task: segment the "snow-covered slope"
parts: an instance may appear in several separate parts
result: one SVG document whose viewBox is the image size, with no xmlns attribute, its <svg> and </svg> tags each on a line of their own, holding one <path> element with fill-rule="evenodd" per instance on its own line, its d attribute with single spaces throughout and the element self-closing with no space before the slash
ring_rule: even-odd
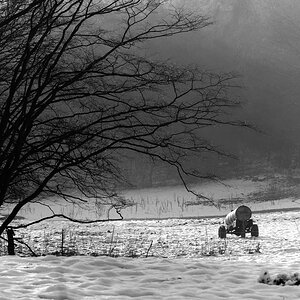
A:
<svg viewBox="0 0 300 300">
<path fill-rule="evenodd" d="M 1 300 L 19 299 L 88 300 L 161 299 L 188 299 L 215 300 L 224 299 L 293 300 L 300 299 L 300 286 L 278 286 L 259 283 L 258 279 L 263 272 L 267 271 L 273 276 L 280 273 L 291 274 L 300 271 L 299 212 L 255 214 L 255 218 L 260 229 L 260 237 L 242 239 L 235 236 L 229 236 L 226 241 L 226 251 L 222 254 L 215 252 L 206 253 L 205 249 L 219 243 L 224 245 L 225 241 L 218 241 L 217 230 L 221 219 L 192 220 L 131 221 L 104 223 L 106 224 L 72 228 L 79 233 L 82 239 L 86 238 L 84 244 L 90 243 L 91 250 L 97 249 L 103 242 L 100 237 L 104 234 L 111 240 L 113 227 L 116 240 L 125 245 L 135 247 L 147 236 L 148 242 L 153 241 L 152 248 L 144 241 L 148 248 L 148 258 L 145 251 L 139 258 L 126 257 L 88 256 L 58 257 L 52 256 L 34 258 L 8 257 L 0 257 L 0 278 Z M 32 235 L 36 238 L 47 230 L 60 231 L 62 227 L 71 229 L 69 223 L 51 222 L 32 229 Z"/>
</svg>

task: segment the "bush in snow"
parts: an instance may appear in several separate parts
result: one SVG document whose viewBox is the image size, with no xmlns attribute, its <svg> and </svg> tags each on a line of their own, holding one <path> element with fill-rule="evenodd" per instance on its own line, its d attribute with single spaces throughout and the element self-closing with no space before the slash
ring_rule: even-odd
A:
<svg viewBox="0 0 300 300">
<path fill-rule="evenodd" d="M 257 282 L 272 285 L 300 285 L 300 275 L 299 273 L 295 273 L 291 275 L 289 275 L 284 273 L 278 274 L 274 276 L 271 276 L 268 271 L 263 271 L 260 275 Z"/>
</svg>

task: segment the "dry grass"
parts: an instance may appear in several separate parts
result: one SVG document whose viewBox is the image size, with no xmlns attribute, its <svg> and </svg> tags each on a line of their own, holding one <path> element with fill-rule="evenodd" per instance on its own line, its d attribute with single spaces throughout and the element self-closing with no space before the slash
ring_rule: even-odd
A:
<svg viewBox="0 0 300 300">
<path fill-rule="evenodd" d="M 121 257 L 149 257 L 149 256 L 170 258 L 186 256 L 200 257 L 215 256 L 229 256 L 261 253 L 261 243 L 254 238 L 249 239 L 233 238 L 220 239 L 216 236 L 212 236 L 208 231 L 208 225 L 204 226 L 205 233 L 201 235 L 187 238 L 184 236 L 167 235 L 162 233 L 162 228 L 158 227 L 156 232 L 144 232 L 140 229 L 133 231 L 131 227 L 127 228 L 122 232 L 118 232 L 118 227 L 111 225 L 109 230 L 103 231 L 93 231 L 85 230 L 81 227 L 77 228 L 70 226 L 62 229 L 50 230 L 36 230 L 20 232 L 18 239 L 27 245 L 16 242 L 16 252 L 18 255 L 29 256 L 34 253 L 38 256 L 49 255 L 62 255 L 66 256 L 81 255 Z M 0 255 L 6 255 L 6 250 L 7 246 L 6 241 L 0 239 Z M 186 226 L 184 224 L 179 226 Z"/>
</svg>

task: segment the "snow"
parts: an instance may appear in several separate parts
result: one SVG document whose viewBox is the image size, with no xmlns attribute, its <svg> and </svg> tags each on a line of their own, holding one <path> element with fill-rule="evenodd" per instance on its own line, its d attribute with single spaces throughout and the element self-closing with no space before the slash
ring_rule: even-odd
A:
<svg viewBox="0 0 300 300">
<path fill-rule="evenodd" d="M 192 205 L 197 199 L 182 189 L 173 187 L 124 192 L 126 196 L 138 204 L 124 211 L 125 220 L 83 225 L 55 219 L 33 225 L 28 229 L 16 229 L 16 237 L 21 237 L 40 257 L 20 257 L 27 248 L 18 249 L 19 257 L 0 256 L 0 300 L 9 299 L 33 299 L 72 300 L 97 299 L 102 300 L 151 299 L 231 299 L 258 299 L 287 300 L 300 299 L 300 286 L 271 284 L 281 274 L 292 275 L 300 271 L 300 204 L 298 199 L 285 199 L 261 202 L 243 202 L 251 193 L 268 189 L 268 183 L 260 181 L 254 182 L 242 180 L 230 182 L 216 187 L 209 184 L 200 188 L 205 194 L 219 200 L 220 206 Z M 259 229 L 259 237 L 251 237 L 248 233 L 244 239 L 234 235 L 227 235 L 226 239 L 218 239 L 218 228 L 223 222 L 226 214 L 237 205 L 233 203 L 222 203 L 223 199 L 231 198 L 241 198 L 241 204 L 248 205 L 253 213 L 253 218 Z M 18 219 L 16 223 L 24 223 L 49 214 L 48 207 L 35 202 L 21 212 L 20 216 L 26 219 Z M 106 217 L 100 208 L 91 215 L 91 211 L 78 210 L 74 207 L 61 207 L 57 201 L 53 208 L 57 212 L 84 219 L 89 218 Z M 73 249 L 77 256 L 55 256 L 48 253 L 60 252 L 62 233 L 64 233 L 64 254 Z M 0 239 L 0 251 L 5 245 Z"/>
<path fill-rule="evenodd" d="M 300 256 L 297 254 L 283 258 L 280 262 L 265 263 L 259 262 L 254 259 L 238 260 L 232 259 L 226 260 L 216 260 L 195 258 L 191 259 L 183 258 L 172 259 L 152 258 L 143 258 L 137 259 L 127 258 L 93 257 L 86 256 L 78 257 L 59 257 L 51 256 L 35 258 L 7 257 L 0 257 L 0 279 L 1 299 L 103 299 L 217 299 L 300 299 L 300 288 L 296 286 L 277 286 L 258 283 L 258 276 L 266 267 L 273 273 L 278 270 L 293 271 L 300 268 Z"/>
<path fill-rule="evenodd" d="M 256 213 L 253 216 L 260 229 L 260 236 L 256 238 L 247 235 L 245 239 L 229 234 L 226 240 L 220 240 L 216 235 L 223 218 L 193 219 L 136 220 L 84 225 L 72 225 L 66 222 L 52 221 L 33 226 L 30 233 L 37 239 L 43 235 L 46 229 L 59 232 L 63 228 L 77 236 L 91 236 L 81 242 L 77 240 L 79 249 L 87 249 L 81 254 L 88 254 L 89 249 L 101 251 L 101 247 L 111 247 L 112 235 L 114 231 L 114 247 L 134 247 L 139 257 L 79 256 L 64 257 L 60 256 L 24 257 L 14 257 L 4 256 L 0 257 L 0 299 L 67 299 L 71 300 L 98 299 L 206 299 L 277 299 L 283 300 L 300 299 L 300 286 L 281 286 L 258 283 L 260 276 L 267 271 L 274 279 L 277 274 L 292 274 L 300 271 L 300 234 L 299 211 Z M 122 248 L 114 250 L 114 254 L 122 254 Z M 218 252 L 222 248 L 224 252 Z"/>
<path fill-rule="evenodd" d="M 216 205 L 199 205 L 204 202 L 196 198 L 196 196 L 189 192 L 182 186 L 174 186 L 123 191 L 123 196 L 135 204 L 122 210 L 123 219 L 133 219 L 172 218 L 183 218 L 215 216 L 224 216 L 232 209 L 236 208 L 236 201 L 243 201 L 243 204 L 251 207 L 252 211 L 268 210 L 273 209 L 289 209 L 291 208 L 300 209 L 300 201 L 293 199 L 272 198 L 268 201 L 259 202 L 261 196 L 258 195 L 253 201 L 253 193 L 268 191 L 275 184 L 268 180 L 256 181 L 241 179 L 235 179 L 231 180 L 226 180 L 221 183 L 211 182 L 202 183 L 191 187 L 192 190 L 205 196 L 214 199 Z M 112 209 L 108 216 L 107 207 L 96 205 L 90 198 L 87 204 L 81 203 L 80 206 L 72 206 L 68 203 L 62 203 L 56 199 L 51 199 L 51 209 L 58 214 L 65 214 L 71 217 L 82 219 L 120 218 Z M 31 221 L 51 215 L 52 213 L 47 205 L 41 201 L 34 203 L 30 203 L 22 209 L 18 216 L 23 217 Z M 12 209 L 9 206 L 5 208 L 1 208 L 1 214 L 7 214 Z M 84 198 L 83 196 L 78 196 Z"/>
</svg>

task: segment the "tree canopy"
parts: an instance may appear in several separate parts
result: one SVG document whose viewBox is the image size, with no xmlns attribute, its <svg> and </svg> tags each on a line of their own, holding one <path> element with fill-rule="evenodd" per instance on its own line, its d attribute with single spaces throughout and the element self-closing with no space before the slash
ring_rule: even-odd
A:
<svg viewBox="0 0 300 300">
<path fill-rule="evenodd" d="M 228 125 L 241 126 L 245 124 L 232 120 L 230 111 L 239 105 L 239 101 L 232 98 L 229 91 L 235 85 L 234 74 L 215 74 L 194 66 L 177 66 L 168 61 L 155 60 L 147 56 L 143 47 L 147 41 L 159 38 L 163 40 L 171 36 L 201 29 L 212 23 L 208 17 L 163 0 L 33 0 L 29 1 L 1 1 L 0 12 L 0 207 L 11 202 L 15 203 L 12 210 L 0 227 L 0 234 L 9 225 L 22 207 L 33 201 L 55 195 L 70 201 L 84 201 L 89 198 L 95 198 L 118 209 L 126 203 L 116 192 L 115 185 L 123 176 L 118 166 L 125 152 L 139 153 L 173 166 L 183 180 L 185 176 L 201 176 L 199 170 L 187 168 L 184 162 L 189 155 L 206 152 L 220 152 L 201 136 L 201 130 L 210 126 Z"/>
</svg>

